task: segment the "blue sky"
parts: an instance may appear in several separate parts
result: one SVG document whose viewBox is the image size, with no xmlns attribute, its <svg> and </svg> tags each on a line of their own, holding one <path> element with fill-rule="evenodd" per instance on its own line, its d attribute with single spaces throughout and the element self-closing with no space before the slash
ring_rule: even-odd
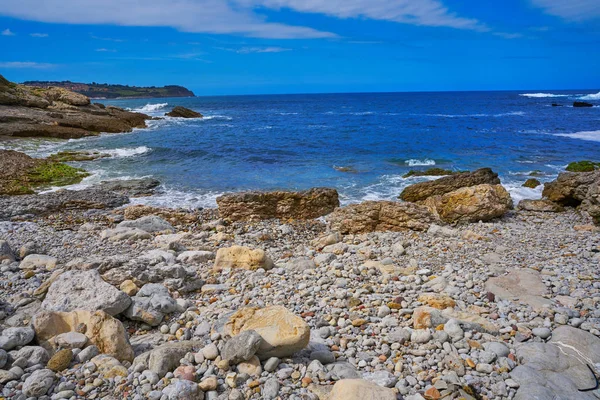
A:
<svg viewBox="0 0 600 400">
<path fill-rule="evenodd" d="M 494 1 L 468 0 L 111 0 L 19 0 L 0 2 L 0 72 L 12 81 L 37 80 L 63 80 L 151 85 L 178 84 L 191 88 L 198 95 L 271 93 L 545 89 L 600 89 L 600 0 L 510 0 Z"/>
</svg>

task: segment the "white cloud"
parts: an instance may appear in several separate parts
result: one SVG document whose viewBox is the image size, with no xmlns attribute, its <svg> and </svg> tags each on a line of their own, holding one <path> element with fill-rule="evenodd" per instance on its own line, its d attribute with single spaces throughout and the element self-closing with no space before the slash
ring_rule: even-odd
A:
<svg viewBox="0 0 600 400">
<path fill-rule="evenodd" d="M 304 13 L 317 13 L 339 18 L 364 18 L 427 26 L 438 26 L 485 31 L 490 29 L 475 19 L 460 17 L 445 7 L 439 0 L 259 0 L 106 0 L 93 2 L 77 0 L 21 0 L 0 2 L 0 15 L 29 20 L 54 23 L 89 24 L 107 24 L 129 26 L 156 26 L 171 27 L 182 31 L 221 34 L 235 34 L 253 37 L 278 39 L 299 38 L 330 38 L 338 36 L 333 33 L 304 26 L 295 26 L 268 21 L 266 17 L 260 13 L 264 8 L 275 10 L 285 8 Z"/>
<path fill-rule="evenodd" d="M 48 34 L 44 33 L 31 33 L 30 36 L 32 37 L 41 38 L 45 38 L 49 36 Z"/>
<path fill-rule="evenodd" d="M 13 69 L 47 69 L 52 68 L 58 66 L 55 64 L 46 63 L 28 62 L 0 62 L 0 68 Z"/>
<path fill-rule="evenodd" d="M 600 17 L 600 4 L 598 0 L 531 0 L 534 5 L 544 9 L 546 13 L 563 18 L 570 21 L 581 21 Z"/>
<path fill-rule="evenodd" d="M 11 30 L 7 28 L 8 29 L 3 30 L 0 34 L 0 35 L 5 36 L 15 36 L 16 34 L 11 31 Z"/>
<path fill-rule="evenodd" d="M 288 48 L 276 47 L 243 47 L 235 51 L 240 54 L 261 53 L 278 53 L 282 52 L 291 51 L 292 50 Z"/>
</svg>

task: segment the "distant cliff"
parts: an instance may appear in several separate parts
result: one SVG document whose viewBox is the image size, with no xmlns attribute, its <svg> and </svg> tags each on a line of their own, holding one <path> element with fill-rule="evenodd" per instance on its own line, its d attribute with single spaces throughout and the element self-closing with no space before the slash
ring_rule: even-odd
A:
<svg viewBox="0 0 600 400">
<path fill-rule="evenodd" d="M 24 85 L 44 88 L 53 87 L 58 87 L 82 94 L 90 98 L 105 98 L 109 99 L 120 98 L 151 98 L 174 97 L 195 97 L 193 92 L 181 86 L 171 85 L 160 87 L 140 87 L 124 85 L 92 83 L 79 83 L 68 81 L 25 81 Z"/>
</svg>

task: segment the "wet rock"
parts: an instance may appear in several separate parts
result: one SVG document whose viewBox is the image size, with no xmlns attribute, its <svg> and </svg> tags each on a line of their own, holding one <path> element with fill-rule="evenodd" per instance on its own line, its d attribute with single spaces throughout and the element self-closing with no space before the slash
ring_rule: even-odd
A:
<svg viewBox="0 0 600 400">
<path fill-rule="evenodd" d="M 175 106 L 171 111 L 165 114 L 166 116 L 184 118 L 203 118 L 202 114 L 181 106 Z"/>
<path fill-rule="evenodd" d="M 143 178 L 139 179 L 105 181 L 104 181 L 94 187 L 104 191 L 110 191 L 122 194 L 131 197 L 149 196 L 155 194 L 156 188 L 160 185 L 160 181 L 152 178 Z"/>
</svg>

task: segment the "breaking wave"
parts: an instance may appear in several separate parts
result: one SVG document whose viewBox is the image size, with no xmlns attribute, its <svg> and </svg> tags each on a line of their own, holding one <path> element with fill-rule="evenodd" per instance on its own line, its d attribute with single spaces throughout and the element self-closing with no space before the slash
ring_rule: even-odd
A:
<svg viewBox="0 0 600 400">
<path fill-rule="evenodd" d="M 405 160 L 405 164 L 412 167 L 413 166 L 429 166 L 436 165 L 436 163 L 434 160 L 430 159 L 418 160 L 420 159 L 407 159 L 409 160 Z"/>
<path fill-rule="evenodd" d="M 569 137 L 567 138 L 577 139 L 596 142 L 600 142 L 600 130 L 596 131 L 584 131 L 573 133 L 566 133 L 554 134 L 554 136 Z"/>
<path fill-rule="evenodd" d="M 164 108 L 168 106 L 168 103 L 149 104 L 149 103 L 144 106 L 139 108 L 134 109 L 131 111 L 142 112 L 154 112 Z"/>
<path fill-rule="evenodd" d="M 600 100 L 600 92 L 598 92 L 598 93 L 586 95 L 580 97 L 577 99 L 584 100 Z"/>
<path fill-rule="evenodd" d="M 532 98 L 546 98 L 551 97 L 549 98 L 556 97 L 568 97 L 568 95 L 564 94 L 541 93 L 526 93 L 524 94 L 519 94 L 519 96 L 527 97 Z"/>
</svg>

